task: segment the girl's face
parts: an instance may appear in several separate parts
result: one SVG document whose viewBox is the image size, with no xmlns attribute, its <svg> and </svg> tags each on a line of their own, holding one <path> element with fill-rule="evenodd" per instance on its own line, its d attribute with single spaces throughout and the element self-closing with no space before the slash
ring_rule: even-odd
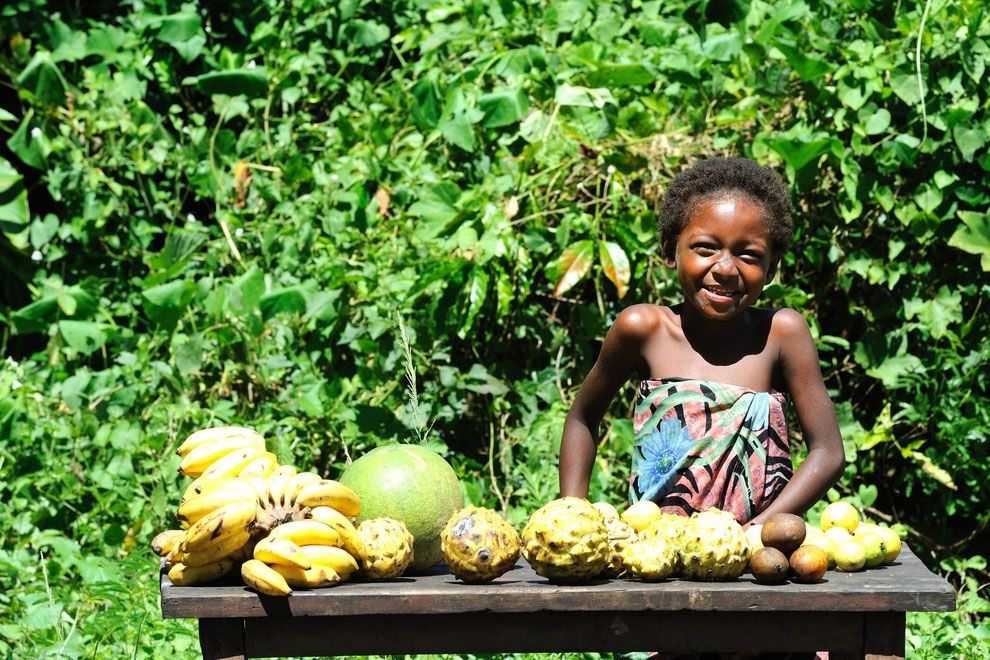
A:
<svg viewBox="0 0 990 660">
<path fill-rule="evenodd" d="M 699 204 L 678 237 L 673 259 L 666 259 L 667 266 L 677 269 L 678 278 L 687 302 L 705 317 L 714 320 L 729 320 L 753 304 L 761 293 L 767 281 L 773 276 L 776 265 L 776 256 L 771 253 L 771 243 L 763 207 L 742 196 L 727 194 L 712 201 Z"/>
</svg>

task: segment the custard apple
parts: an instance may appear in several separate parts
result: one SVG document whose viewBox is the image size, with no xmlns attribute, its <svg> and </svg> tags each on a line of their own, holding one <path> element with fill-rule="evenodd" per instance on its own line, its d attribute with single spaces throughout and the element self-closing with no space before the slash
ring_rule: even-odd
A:
<svg viewBox="0 0 990 660">
<path fill-rule="evenodd" d="M 521 548 L 519 535 L 509 522 L 492 510 L 473 506 L 468 506 L 455 512 L 448 521 L 440 536 L 441 546 L 444 562 L 454 576 L 465 582 L 472 583 L 488 582 L 498 577 L 511 568 L 519 558 Z"/>
<path fill-rule="evenodd" d="M 628 575 L 649 582 L 660 581 L 673 575 L 679 564 L 679 554 L 676 547 L 662 536 L 652 536 L 648 538 L 641 538 L 622 546 L 621 555 L 622 564 Z"/>
<path fill-rule="evenodd" d="M 608 562 L 602 573 L 603 577 L 615 578 L 623 576 L 626 570 L 623 565 L 622 556 L 623 548 L 637 539 L 637 532 L 633 527 L 623 522 L 617 515 L 613 518 L 606 517 L 606 527 L 608 531 L 609 555 Z"/>
<path fill-rule="evenodd" d="M 608 563 L 609 550 L 608 533 L 603 514 L 585 499 L 574 497 L 564 497 L 550 502 L 534 512 L 524 528 L 522 536 L 524 556 L 537 574 L 555 582 L 575 582 L 591 579 L 599 575 Z"/>
<path fill-rule="evenodd" d="M 711 581 L 724 581 L 737 579 L 747 569 L 749 552 L 747 537 L 741 526 L 730 513 L 711 508 L 703 512 L 696 513 L 690 518 L 683 534 L 680 551 L 683 575 L 689 579 Z"/>
<path fill-rule="evenodd" d="M 413 538 L 403 522 L 389 517 L 380 517 L 362 521 L 357 527 L 357 533 L 364 546 L 365 552 L 360 561 L 363 576 L 373 580 L 397 578 L 406 570 L 413 558 Z"/>
</svg>

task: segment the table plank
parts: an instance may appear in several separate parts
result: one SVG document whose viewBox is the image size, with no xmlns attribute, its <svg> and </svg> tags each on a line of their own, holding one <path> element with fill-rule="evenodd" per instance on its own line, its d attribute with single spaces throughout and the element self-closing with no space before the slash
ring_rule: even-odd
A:
<svg viewBox="0 0 990 660">
<path fill-rule="evenodd" d="M 495 581 L 481 585 L 462 584 L 441 567 L 427 574 L 380 582 L 348 582 L 329 588 L 294 592 L 290 598 L 264 597 L 241 585 L 174 587 L 163 572 L 161 579 L 161 601 L 163 618 L 184 618 L 340 616 L 396 614 L 457 614 L 467 612 L 519 613 L 543 611 L 573 612 L 588 611 L 847 611 L 949 611 L 955 609 L 955 592 L 945 580 L 931 573 L 906 545 L 897 561 L 890 565 L 855 573 L 827 572 L 823 581 L 817 584 L 759 585 L 748 574 L 733 582 L 710 583 L 673 579 L 653 584 L 630 580 L 602 580 L 574 585 L 558 585 L 536 575 L 524 561 Z"/>
</svg>

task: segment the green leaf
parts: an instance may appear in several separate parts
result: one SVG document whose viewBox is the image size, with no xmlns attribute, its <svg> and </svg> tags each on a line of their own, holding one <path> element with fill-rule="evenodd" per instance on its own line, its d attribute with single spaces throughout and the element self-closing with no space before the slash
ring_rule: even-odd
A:
<svg viewBox="0 0 990 660">
<path fill-rule="evenodd" d="M 382 43 L 389 39 L 390 35 L 390 31 L 387 25 L 373 21 L 361 20 L 353 20 L 348 22 L 348 30 L 350 37 L 354 43 L 364 47 L 372 47 Z"/>
<path fill-rule="evenodd" d="M 593 86 L 610 88 L 652 84 L 657 78 L 656 73 L 645 65 L 640 63 L 627 63 L 623 64 L 604 64 L 588 75 L 588 82 Z"/>
<path fill-rule="evenodd" d="M 411 205 L 408 211 L 410 215 L 419 217 L 424 221 L 416 228 L 416 236 L 423 240 L 429 240 L 448 229 L 459 214 L 459 209 L 455 206 L 461 193 L 460 189 L 454 184 L 448 182 L 444 182 L 424 191 L 417 202 Z"/>
<path fill-rule="evenodd" d="M 884 132 L 890 126 L 891 118 L 890 112 L 884 108 L 880 108 L 869 117 L 865 124 L 865 131 L 867 135 L 875 135 Z"/>
<path fill-rule="evenodd" d="M 431 75 L 417 82 L 412 91 L 413 102 L 412 106 L 411 117 L 416 124 L 422 129 L 437 128 L 441 112 L 440 107 L 440 98 L 437 91 L 436 75 Z"/>
<path fill-rule="evenodd" d="M 65 103 L 65 95 L 68 85 L 54 61 L 50 53 L 42 51 L 37 53 L 17 77 L 16 83 L 20 88 L 30 91 L 40 102 L 50 105 L 59 105 Z"/>
<path fill-rule="evenodd" d="M 962 221 L 962 226 L 958 227 L 948 241 L 948 245 L 981 257 L 981 267 L 983 271 L 990 271 L 990 215 L 960 210 L 956 214 Z"/>
<path fill-rule="evenodd" d="M 907 73 L 896 75 L 891 77 L 890 84 L 891 88 L 895 95 L 908 105 L 913 106 L 919 103 L 921 96 L 919 92 L 918 81 L 916 75 Z"/>
<path fill-rule="evenodd" d="M 741 36 L 737 31 L 733 30 L 717 33 L 713 30 L 709 30 L 708 37 L 702 44 L 702 52 L 710 60 L 722 62 L 727 62 L 738 56 L 741 50 L 742 44 L 742 40 Z M 712 24 L 720 28 L 721 26 L 717 24 Z"/>
<path fill-rule="evenodd" d="M 26 164 L 37 169 L 45 169 L 47 157 L 52 150 L 41 127 L 34 124 L 33 120 L 34 112 L 28 110 L 17 130 L 7 141 L 8 148 Z"/>
<path fill-rule="evenodd" d="M 195 284 L 188 280 L 182 279 L 170 282 L 144 290 L 142 294 L 145 299 L 150 303 L 159 307 L 182 307 L 186 305 L 195 291 Z"/>
<path fill-rule="evenodd" d="M 563 106 L 597 108 L 603 108 L 606 104 L 617 105 L 616 100 L 607 88 L 591 88 L 572 85 L 565 83 L 557 88 L 555 94 L 555 102 Z"/>
<path fill-rule="evenodd" d="M 808 54 L 806 47 L 798 47 L 791 44 L 782 43 L 778 41 L 773 44 L 785 57 L 788 63 L 798 76 L 805 81 L 813 81 L 819 79 L 827 73 L 833 71 L 835 67 L 824 59 Z"/>
<path fill-rule="evenodd" d="M 981 127 L 970 127 L 963 124 L 959 124 L 953 130 L 953 138 L 962 155 L 963 159 L 967 162 L 972 162 L 975 153 L 987 143 L 988 133 Z"/>
<path fill-rule="evenodd" d="M 623 298 L 627 292 L 631 274 L 629 259 L 623 249 L 619 244 L 609 241 L 600 241 L 599 246 L 599 256 L 605 276 L 616 286 L 618 297 Z"/>
<path fill-rule="evenodd" d="M 59 225 L 58 219 L 54 214 L 48 213 L 43 219 L 37 218 L 31 223 L 30 232 L 30 241 L 33 248 L 40 248 L 47 244 L 57 233 Z M 4 193 L 0 192 L 0 226 L 2 226 L 3 213 L 2 215 Z M 0 182 L 0 188 L 2 188 L 2 182 Z"/>
<path fill-rule="evenodd" d="M 463 300 L 461 320 L 458 336 L 463 339 L 467 336 L 473 325 L 475 318 L 483 306 L 486 298 L 489 280 L 489 274 L 480 266 L 475 265 L 471 269 L 467 282 L 461 294 Z"/>
<path fill-rule="evenodd" d="M 924 365 L 918 357 L 910 354 L 905 354 L 887 358 L 877 366 L 866 370 L 867 375 L 878 379 L 888 388 L 895 389 L 901 378 L 906 374 L 924 372 Z"/>
<path fill-rule="evenodd" d="M 904 301 L 904 310 L 905 318 L 909 320 L 916 318 L 927 327 L 933 338 L 938 339 L 954 334 L 948 329 L 953 325 L 961 323 L 963 319 L 961 306 L 962 298 L 960 291 L 950 291 L 948 287 L 943 285 L 934 299 L 924 300 L 916 298 Z"/>
<path fill-rule="evenodd" d="M 814 161 L 831 150 L 835 138 L 824 132 L 812 132 L 806 125 L 798 124 L 787 131 L 771 137 L 767 139 L 767 144 L 782 157 L 790 168 L 797 171 Z"/>
<path fill-rule="evenodd" d="M 293 314 L 301 314 L 307 311 L 307 298 L 304 291 L 298 287 L 291 287 L 271 292 L 260 299 L 259 305 L 263 319 L 267 320 L 280 313 Z"/>
<path fill-rule="evenodd" d="M 266 69 L 262 67 L 250 68 L 209 72 L 199 76 L 186 78 L 181 82 L 185 85 L 195 85 L 199 90 L 208 95 L 221 94 L 232 96 L 243 95 L 255 98 L 262 98 L 266 96 L 268 91 L 268 81 Z"/>
<path fill-rule="evenodd" d="M 558 297 L 562 295 L 587 275 L 591 268 L 593 261 L 595 241 L 589 240 L 581 240 L 566 247 L 558 258 L 550 267 L 551 279 L 555 283 L 552 295 Z"/>
<path fill-rule="evenodd" d="M 172 46 L 187 63 L 194 60 L 202 51 L 206 43 L 206 37 L 202 30 L 201 22 L 199 14 L 191 11 L 187 11 L 161 17 L 160 21 L 161 25 L 156 37 L 160 41 Z"/>
<path fill-rule="evenodd" d="M 840 101 L 851 110 L 856 111 L 860 109 L 866 102 L 868 95 L 864 95 L 862 91 L 858 86 L 854 87 L 849 86 L 844 83 L 839 83 L 837 95 Z"/>
<path fill-rule="evenodd" d="M 87 355 L 99 349 L 105 344 L 106 338 L 100 326 L 95 323 L 87 321 L 63 320 L 58 322 L 59 332 L 67 345 L 80 353 Z"/>
<path fill-rule="evenodd" d="M 478 106 L 484 115 L 481 123 L 486 127 L 492 128 L 510 125 L 519 122 L 526 114 L 529 108 L 528 98 L 521 88 L 500 90 L 481 96 L 478 100 Z"/>
<path fill-rule="evenodd" d="M 26 190 L 23 184 L 23 178 L 6 159 L 0 157 L 0 231 L 16 235 L 26 228 L 30 220 L 30 215 Z"/>
<path fill-rule="evenodd" d="M 231 308 L 236 312 L 243 315 L 249 314 L 258 308 L 261 299 L 265 292 L 265 281 L 264 274 L 258 267 L 253 267 L 246 273 L 234 281 L 228 288 L 228 302 Z"/>
</svg>

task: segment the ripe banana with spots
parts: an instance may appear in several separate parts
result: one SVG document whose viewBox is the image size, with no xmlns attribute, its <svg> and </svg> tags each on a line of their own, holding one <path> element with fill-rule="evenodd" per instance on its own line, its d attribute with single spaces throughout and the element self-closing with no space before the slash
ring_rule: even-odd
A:
<svg viewBox="0 0 990 660">
<path fill-rule="evenodd" d="M 326 566 L 316 565 L 307 570 L 277 564 L 273 564 L 269 567 L 282 576 L 290 587 L 294 589 L 317 588 L 333 586 L 341 581 L 341 577 L 330 568 Z"/>
<path fill-rule="evenodd" d="M 186 476 L 199 477 L 212 465 L 222 458 L 235 451 L 245 449 L 252 449 L 260 453 L 265 451 L 263 446 L 259 448 L 256 441 L 252 437 L 238 436 L 230 436 L 201 445 L 193 449 L 182 458 L 179 467 L 180 473 Z"/>
<path fill-rule="evenodd" d="M 232 570 L 235 564 L 232 559 L 224 558 L 216 562 L 200 566 L 188 566 L 182 563 L 177 563 L 170 568 L 168 576 L 173 585 L 180 586 L 190 586 L 210 582 L 224 576 Z"/>
<path fill-rule="evenodd" d="M 178 521 L 193 524 L 214 511 L 228 505 L 243 502 L 254 502 L 256 494 L 250 483 L 245 480 L 237 479 L 227 479 L 215 488 L 180 504 L 175 517 Z"/>
<path fill-rule="evenodd" d="M 364 544 L 351 520 L 335 509 L 327 506 L 318 506 L 311 509 L 310 515 L 313 519 L 333 527 L 338 533 L 340 537 L 340 547 L 355 557 L 362 557 L 365 553 Z"/>
<path fill-rule="evenodd" d="M 287 596 L 291 594 L 292 590 L 284 577 L 268 565 L 257 559 L 250 559 L 241 564 L 241 576 L 246 585 L 265 595 L 274 596 Z"/>
<path fill-rule="evenodd" d="M 150 545 L 154 552 L 160 557 L 164 557 L 168 555 L 174 547 L 177 547 L 185 537 L 185 530 L 165 530 L 156 535 L 152 540 Z"/>
<path fill-rule="evenodd" d="M 360 514 L 360 504 L 358 496 L 348 487 L 334 480 L 323 479 L 310 484 L 302 488 L 296 497 L 296 501 L 302 505 L 311 507 L 328 506 L 340 512 L 346 516 L 353 517 Z"/>
<path fill-rule="evenodd" d="M 311 568 L 312 563 L 303 552 L 301 547 L 289 539 L 269 536 L 260 540 L 255 547 L 253 557 L 268 564 L 276 564 L 294 567 L 304 570 Z"/>
<path fill-rule="evenodd" d="M 340 579 L 346 581 L 359 569 L 358 560 L 344 549 L 339 547 L 318 545 L 310 545 L 301 547 L 301 555 L 314 566 L 323 566 L 333 569 Z"/>
<path fill-rule="evenodd" d="M 193 552 L 222 542 L 226 537 L 247 530 L 249 525 L 255 520 L 257 512 L 257 504 L 252 501 L 231 503 L 213 511 L 197 521 L 187 530 L 185 539 L 180 547 L 184 553 Z"/>
<path fill-rule="evenodd" d="M 260 447 L 264 449 L 265 443 L 264 438 L 254 430 L 245 427 L 235 426 L 221 426 L 199 430 L 189 435 L 177 449 L 175 453 L 181 457 L 185 457 L 194 449 L 232 437 L 239 437 L 250 438 Z"/>
<path fill-rule="evenodd" d="M 214 563 L 222 559 L 229 557 L 233 559 L 233 555 L 246 545 L 250 539 L 251 535 L 246 529 L 224 537 L 217 543 L 198 550 L 184 552 L 180 560 L 182 564 L 188 567 L 196 567 Z"/>
<path fill-rule="evenodd" d="M 304 519 L 285 523 L 274 528 L 270 533 L 270 538 L 280 538 L 289 540 L 299 546 L 314 545 L 320 545 L 339 546 L 340 540 L 340 535 L 333 527 L 312 519 Z"/>
<path fill-rule="evenodd" d="M 287 506 L 297 501 L 299 493 L 307 486 L 322 480 L 321 476 L 314 472 L 299 472 L 288 481 L 283 494 L 283 506 Z"/>
</svg>

